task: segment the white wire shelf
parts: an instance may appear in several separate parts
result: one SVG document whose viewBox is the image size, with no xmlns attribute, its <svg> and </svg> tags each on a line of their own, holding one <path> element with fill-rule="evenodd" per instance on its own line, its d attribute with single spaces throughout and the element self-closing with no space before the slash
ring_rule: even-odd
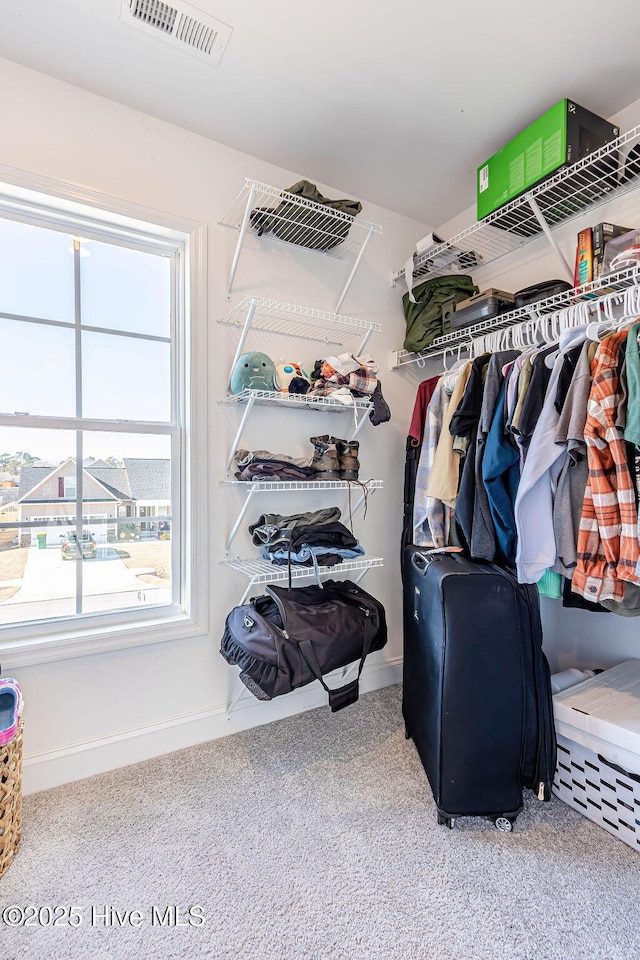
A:
<svg viewBox="0 0 640 960">
<path fill-rule="evenodd" d="M 351 402 L 347 404 L 331 397 L 315 397 L 304 394 L 292 394 L 261 390 L 245 390 L 236 395 L 230 394 L 217 403 L 224 405 L 243 406 L 243 413 L 234 439 L 228 454 L 225 467 L 225 475 L 230 472 L 235 452 L 237 450 L 246 425 L 255 405 L 275 407 L 288 407 L 326 413 L 338 413 L 349 411 L 353 413 L 354 425 L 348 439 L 354 440 L 367 422 L 367 414 L 372 408 L 369 397 L 359 398 L 351 397 Z"/>
<path fill-rule="evenodd" d="M 346 404 L 330 397 L 314 397 L 304 394 L 279 393 L 275 391 L 255 390 L 245 390 L 238 394 L 228 396 L 218 402 L 223 405 L 239 405 L 246 404 L 253 400 L 254 404 L 281 407 L 290 407 L 327 413 L 337 413 L 356 410 L 366 411 L 371 408 L 370 400 L 366 398 L 358 398 L 352 397 L 352 402 Z"/>
<path fill-rule="evenodd" d="M 304 240 L 314 242 L 313 250 L 339 257 L 349 249 L 357 249 L 369 232 L 382 233 L 382 227 L 355 216 L 273 186 L 248 178 L 243 187 L 219 223 L 240 230 L 248 201 L 251 196 L 251 212 L 249 230 L 258 235 L 263 227 L 272 225 L 273 229 L 264 232 L 265 238 L 298 245 Z"/>
<path fill-rule="evenodd" d="M 246 296 L 218 322 L 238 328 L 244 327 L 252 307 L 250 325 L 254 329 L 306 339 L 323 341 L 329 344 L 341 345 L 348 338 L 381 331 L 382 324 L 353 317 L 261 297 Z"/>
<path fill-rule="evenodd" d="M 338 312 L 372 236 L 382 232 L 381 226 L 320 203 L 252 179 L 246 179 L 244 186 L 219 222 L 223 225 L 239 230 L 239 236 L 229 275 L 226 294 L 230 297 L 242 247 L 246 237 L 252 235 L 312 250 L 325 255 L 340 258 L 350 252 L 355 254 L 355 261 L 335 308 Z"/>
<path fill-rule="evenodd" d="M 288 580 L 288 565 L 279 566 L 260 558 L 231 558 L 220 561 L 222 564 L 240 572 L 251 579 L 253 584 L 284 581 Z M 354 560 L 345 560 L 340 564 L 324 567 L 319 565 L 319 572 L 321 577 L 333 576 L 338 573 L 350 573 L 383 566 L 383 559 L 378 557 L 363 558 Z M 294 564 L 291 568 L 292 579 L 315 577 L 314 567 L 299 567 Z"/>
<path fill-rule="evenodd" d="M 223 486 L 242 488 L 242 492 L 247 494 L 245 499 L 226 540 L 225 548 L 228 552 L 255 495 L 259 493 L 288 492 L 322 492 L 346 490 L 350 491 L 349 502 L 349 511 L 352 518 L 367 501 L 368 497 L 383 486 L 383 481 L 377 480 L 370 480 L 360 483 L 356 481 L 343 480 L 329 481 L 321 480 L 299 481 L 242 481 L 227 479 L 218 482 Z M 355 504 L 351 504 L 351 493 L 352 489 L 357 498 Z"/>
<path fill-rule="evenodd" d="M 218 483 L 223 486 L 234 487 L 245 491 L 258 493 L 267 492 L 302 492 L 353 489 L 357 492 L 366 487 L 369 491 L 383 489 L 383 480 L 356 481 L 342 480 L 277 481 L 254 481 L 222 480 Z"/>
<path fill-rule="evenodd" d="M 414 256 L 413 283 L 450 273 L 472 272 L 521 247 L 544 232 L 555 246 L 550 230 L 582 213 L 586 208 L 609 200 L 637 186 L 640 172 L 640 159 L 633 161 L 625 172 L 622 162 L 629 149 L 640 143 L 640 126 L 636 126 L 580 161 L 560 171 L 482 220 L 475 223 L 448 240 Z M 403 266 L 392 275 L 392 282 L 404 278 L 405 271 Z M 620 182 L 623 174 L 626 182 Z"/>
<path fill-rule="evenodd" d="M 392 355 L 392 369 L 396 369 L 416 363 L 421 364 L 434 357 L 442 356 L 444 352 L 465 344 L 475 337 L 498 330 L 505 329 L 520 322 L 554 312 L 582 300 L 587 300 L 615 292 L 620 292 L 640 282 L 640 266 L 635 266 L 625 270 L 605 276 L 582 286 L 571 289 L 528 305 L 435 338 L 428 349 L 419 353 L 411 353 L 405 350 L 396 351 Z"/>
</svg>

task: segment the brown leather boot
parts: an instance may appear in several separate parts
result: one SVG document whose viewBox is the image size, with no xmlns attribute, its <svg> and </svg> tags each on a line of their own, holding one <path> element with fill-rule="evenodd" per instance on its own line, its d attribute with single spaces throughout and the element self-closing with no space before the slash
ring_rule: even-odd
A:
<svg viewBox="0 0 640 960">
<path fill-rule="evenodd" d="M 340 474 L 340 478 L 344 480 L 358 480 L 358 474 L 360 465 L 358 460 L 359 442 L 354 440 L 349 441 L 341 440 L 336 440 L 336 444 L 339 462 Z"/>
<path fill-rule="evenodd" d="M 309 438 L 315 449 L 311 465 L 316 470 L 316 480 L 339 480 L 341 477 L 340 466 L 335 438 L 328 435 L 323 435 L 316 437 Z"/>
</svg>

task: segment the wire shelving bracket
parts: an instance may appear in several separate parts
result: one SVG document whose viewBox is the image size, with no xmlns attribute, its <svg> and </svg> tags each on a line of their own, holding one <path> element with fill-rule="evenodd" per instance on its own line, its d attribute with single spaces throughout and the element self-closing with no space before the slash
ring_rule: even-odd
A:
<svg viewBox="0 0 640 960">
<path fill-rule="evenodd" d="M 546 179 L 527 192 L 448 240 L 414 256 L 413 283 L 449 273 L 466 272 L 482 268 L 544 234 L 561 258 L 571 277 L 573 271 L 559 250 L 551 232 L 553 228 L 584 212 L 586 208 L 608 201 L 637 186 L 640 173 L 640 161 L 636 160 L 625 170 L 622 165 L 629 149 L 640 142 L 640 126 L 636 126 L 588 156 Z M 392 284 L 404 277 L 404 267 L 392 274 Z"/>
<path fill-rule="evenodd" d="M 344 480 L 328 481 L 319 480 L 301 481 L 252 481 L 222 480 L 219 484 L 239 489 L 247 494 L 227 539 L 224 549 L 228 552 L 246 514 L 256 494 L 267 492 L 271 493 L 278 492 L 320 492 L 346 490 L 354 490 L 359 493 L 359 498 L 351 509 L 351 516 L 355 515 L 365 502 L 366 496 L 383 487 L 383 480 L 370 480 L 362 483 L 355 481 Z"/>
<path fill-rule="evenodd" d="M 231 266 L 227 287 L 227 298 L 230 298 L 243 244 L 248 234 L 260 235 L 261 221 L 268 218 L 276 230 L 265 234 L 268 239 L 304 247 L 326 255 L 341 258 L 347 252 L 355 253 L 355 261 L 335 307 L 338 312 L 374 233 L 382 233 L 382 227 L 359 218 L 276 187 L 270 186 L 252 179 L 247 179 L 244 186 L 219 223 L 237 229 L 239 234 Z M 301 242 L 311 231 L 317 247 L 310 247 Z M 258 208 L 263 217 L 252 215 Z"/>
</svg>

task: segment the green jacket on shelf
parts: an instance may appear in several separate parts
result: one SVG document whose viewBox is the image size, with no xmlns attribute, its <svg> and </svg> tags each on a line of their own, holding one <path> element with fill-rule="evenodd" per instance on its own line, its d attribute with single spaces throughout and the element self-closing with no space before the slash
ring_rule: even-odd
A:
<svg viewBox="0 0 640 960">
<path fill-rule="evenodd" d="M 446 332 L 443 321 L 443 306 L 449 301 L 459 302 L 478 292 L 470 276 L 455 274 L 430 279 L 415 287 L 413 292 L 416 302 L 411 301 L 408 291 L 403 297 L 403 306 L 406 322 L 406 335 L 403 348 L 410 352 L 418 352 L 427 348 L 435 338 Z"/>
</svg>

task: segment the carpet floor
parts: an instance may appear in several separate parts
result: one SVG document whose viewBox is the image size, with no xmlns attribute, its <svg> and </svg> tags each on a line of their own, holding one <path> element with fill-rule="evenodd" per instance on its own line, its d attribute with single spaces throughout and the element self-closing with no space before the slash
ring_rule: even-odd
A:
<svg viewBox="0 0 640 960">
<path fill-rule="evenodd" d="M 464 819 L 451 831 L 436 825 L 434 804 L 413 744 L 405 741 L 398 686 L 364 696 L 356 705 L 334 716 L 324 708 L 25 799 L 22 847 L 0 885 L 0 907 L 75 906 L 82 923 L 42 912 L 27 927 L 10 928 L 19 914 L 5 910 L 0 925 L 0 956 L 5 960 L 126 960 L 139 957 L 154 960 L 478 960 L 625 960 L 640 956 L 640 856 L 556 799 L 544 805 L 529 798 L 512 834 L 500 834 L 489 821 Z"/>
</svg>

